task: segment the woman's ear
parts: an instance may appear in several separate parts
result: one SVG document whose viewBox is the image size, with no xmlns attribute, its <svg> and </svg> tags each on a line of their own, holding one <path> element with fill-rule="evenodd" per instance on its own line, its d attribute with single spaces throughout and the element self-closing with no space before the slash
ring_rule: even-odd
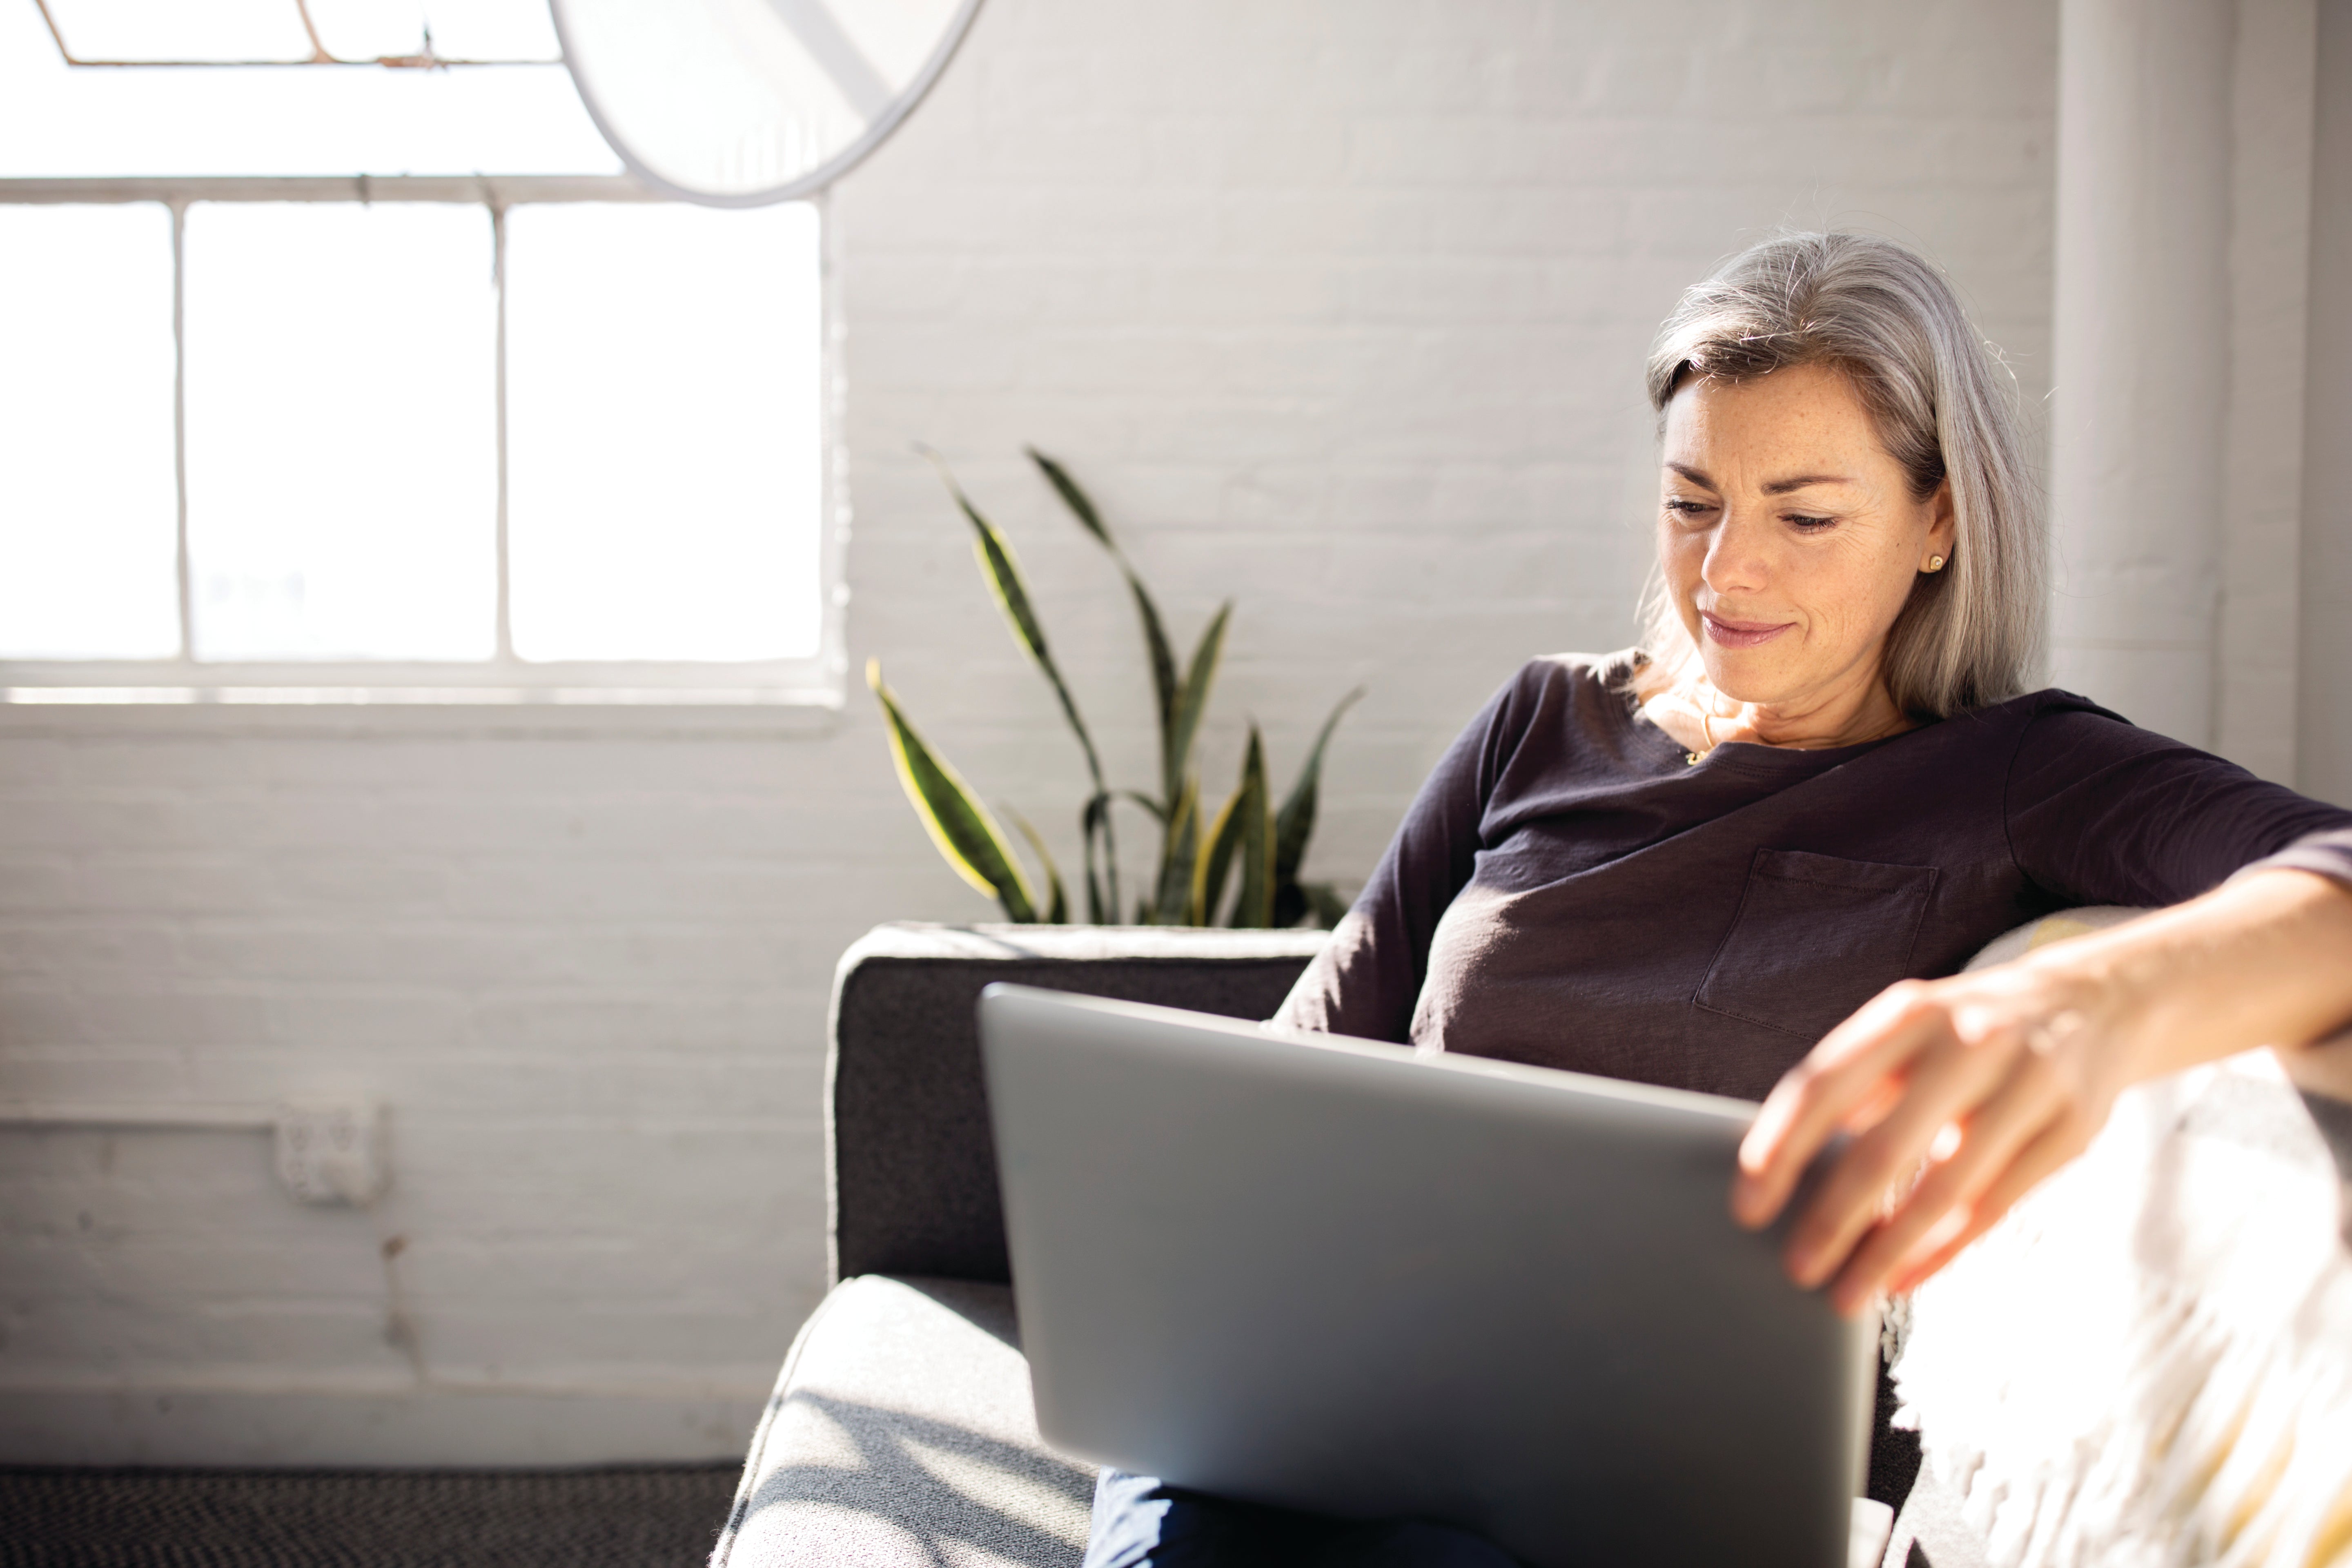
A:
<svg viewBox="0 0 2352 1568">
<path fill-rule="evenodd" d="M 1957 528 L 1950 480 L 1948 477 L 1941 480 L 1927 502 L 1929 515 L 1929 527 L 1923 556 L 1948 559 L 1953 554 Z M 1928 569 L 1923 557 L 1920 569 Z"/>
</svg>

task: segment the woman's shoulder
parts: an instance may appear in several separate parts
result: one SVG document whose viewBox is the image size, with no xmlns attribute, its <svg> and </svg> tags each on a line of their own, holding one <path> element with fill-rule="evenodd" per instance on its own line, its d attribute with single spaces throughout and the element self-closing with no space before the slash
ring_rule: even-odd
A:
<svg viewBox="0 0 2352 1568">
<path fill-rule="evenodd" d="M 2185 743 L 2133 723 L 2128 718 L 2081 694 L 2056 688 L 2044 688 L 1960 715 L 2030 734 L 2035 741 L 2073 745 L 2104 746 L 2129 752 L 2185 747 Z"/>
<path fill-rule="evenodd" d="M 2136 729 L 2129 720 L 2087 697 L 2053 686 L 2027 692 L 1978 710 L 1988 712 L 2014 712 L 2031 722 L 2063 715 L 2080 715 L 2092 723 Z"/>
<path fill-rule="evenodd" d="M 2144 763 L 2168 769 L 2238 771 L 2231 763 L 2196 746 L 2145 727 L 2081 694 L 2049 687 L 1954 716 L 1940 727 L 1964 732 L 1971 728 L 1998 734 L 2011 760 L 2007 772 L 2013 784 L 2031 786 L 2036 779 L 2048 784 Z"/>
<path fill-rule="evenodd" d="M 1530 694 L 1550 694 L 1581 702 L 1606 700 L 1623 706 L 1631 681 L 1649 659 L 1636 647 L 1601 654 L 1569 652 L 1540 655 L 1528 660 L 1507 685 L 1508 690 Z"/>
<path fill-rule="evenodd" d="M 1478 745 L 1490 775 L 1498 776 L 1514 759 L 1532 758 L 1547 769 L 1572 757 L 1622 756 L 1630 746 L 1637 748 L 1636 699 L 1631 689 L 1632 679 L 1646 661 L 1636 649 L 1604 654 L 1562 653 L 1543 655 L 1527 660 L 1501 685 L 1463 737 L 1464 743 Z"/>
<path fill-rule="evenodd" d="M 1647 660 L 1636 648 L 1604 654 L 1562 653 L 1542 655 L 1528 659 L 1498 690 L 1489 705 L 1488 719 L 1509 730 L 1523 731 L 1539 724 L 1563 724 L 1573 729 L 1620 726 L 1633 712 L 1632 679 Z"/>
<path fill-rule="evenodd" d="M 2027 733 L 2094 742 L 2102 737 L 2130 742 L 2127 737 L 2149 738 L 2150 732 L 2138 729 L 2122 716 L 2081 695 L 2054 688 L 2046 688 L 1959 710 L 1913 733 L 1925 737 L 1937 737 L 1945 742 L 1972 745 L 2000 739 L 2013 743 Z"/>
</svg>

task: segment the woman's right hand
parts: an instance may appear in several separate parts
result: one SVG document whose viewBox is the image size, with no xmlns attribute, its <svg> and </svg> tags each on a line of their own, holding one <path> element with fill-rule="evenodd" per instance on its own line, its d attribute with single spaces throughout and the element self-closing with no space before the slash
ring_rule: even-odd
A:
<svg viewBox="0 0 2352 1568">
<path fill-rule="evenodd" d="M 1780 1215 L 1812 1160 L 1840 1131 L 1853 1138 L 1790 1231 L 1785 1256 L 1790 1277 L 1805 1287 L 1827 1286 L 1836 1310 L 1852 1315 L 1879 1294 L 1906 1292 L 1933 1274 L 2039 1183 L 2085 1149 L 2129 1084 L 2263 1045 L 2304 1046 L 2352 1016 L 2352 890 L 2315 873 L 2273 869 L 2240 879 L 2202 898 L 2112 930 L 2051 945 L 1992 970 L 1892 986 L 1829 1034 L 1774 1088 L 1742 1145 L 1731 1206 L 1740 1223 L 1759 1228 Z"/>
</svg>

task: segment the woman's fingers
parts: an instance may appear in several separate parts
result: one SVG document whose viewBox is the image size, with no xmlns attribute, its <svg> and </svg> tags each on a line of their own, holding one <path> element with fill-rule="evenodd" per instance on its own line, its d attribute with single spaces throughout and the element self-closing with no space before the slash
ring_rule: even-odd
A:
<svg viewBox="0 0 2352 1568">
<path fill-rule="evenodd" d="M 2046 1072 L 2031 1058 L 2017 1062 L 2006 1082 L 1958 1128 L 1958 1145 L 1948 1157 L 1936 1161 L 1891 1216 L 1866 1233 L 1839 1273 L 1831 1295 L 1833 1308 L 1849 1313 L 1885 1287 L 1889 1278 L 1907 1271 L 1916 1256 L 1948 1255 L 1965 1244 L 1987 1195 L 2025 1148 L 2066 1110 Z"/>
<path fill-rule="evenodd" d="M 1791 1278 L 1809 1289 L 1831 1280 L 1833 1305 L 1847 1313 L 1890 1283 L 1899 1291 L 1933 1273 L 2039 1181 L 2079 1152 L 2104 1116 L 2089 1050 L 2102 1043 L 2065 989 L 2039 984 L 2032 974 L 1997 973 L 1891 987 L 1832 1033 L 1778 1084 L 1741 1144 L 1731 1206 L 1741 1223 L 1759 1227 L 1781 1211 L 1820 1150 L 1842 1129 L 1857 1134 L 1790 1227 L 1785 1259 Z"/>
<path fill-rule="evenodd" d="M 1921 1258 L 1905 1261 L 1894 1273 L 1885 1292 L 1891 1295 L 1907 1294 L 1935 1274 L 1987 1229 L 1999 1221 L 2017 1201 L 2039 1183 L 2071 1161 L 2087 1146 L 2091 1132 L 2071 1115 L 2051 1124 L 2018 1152 L 2016 1158 L 1969 1206 L 1968 1222 L 1948 1237 L 1938 1237 Z"/>
<path fill-rule="evenodd" d="M 1741 1143 L 1732 1203 L 1735 1218 L 1750 1228 L 1760 1228 L 1779 1214 L 1811 1162 L 1830 1137 L 1874 1098 L 1883 1098 L 1884 1084 L 1937 1036 L 1940 1014 L 1927 1002 L 1925 985 L 1904 983 L 1889 989 L 1833 1031 L 1777 1084 Z"/>
<path fill-rule="evenodd" d="M 1964 1124 L 2018 1078 L 2017 1058 L 2024 1053 L 2012 1043 L 1999 1038 L 1964 1044 L 1945 1021 L 1933 1040 L 1914 1058 L 1905 1092 L 1894 1109 L 1843 1152 L 1791 1229 L 1786 1251 L 1790 1271 L 1798 1283 L 1810 1289 L 1834 1277 L 1881 1219 L 1891 1197 L 1910 1187 L 1946 1128 Z"/>
</svg>

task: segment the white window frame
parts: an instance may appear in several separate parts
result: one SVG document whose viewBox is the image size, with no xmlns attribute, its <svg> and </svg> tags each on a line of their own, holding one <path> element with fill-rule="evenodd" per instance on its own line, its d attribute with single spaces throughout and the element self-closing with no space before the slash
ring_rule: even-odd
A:
<svg viewBox="0 0 2352 1568">
<path fill-rule="evenodd" d="M 581 717 L 589 709 L 659 708 L 840 710 L 846 670 L 844 565 L 846 506 L 842 489 L 830 224 L 819 196 L 822 469 L 818 557 L 821 618 L 817 653 L 803 659 L 732 662 L 522 661 L 512 650 L 509 608 L 506 413 L 505 213 L 523 204 L 667 201 L 626 175 L 0 179 L 0 205 L 159 204 L 171 213 L 173 258 L 175 534 L 180 649 L 171 658 L 108 660 L 0 659 L 0 710 L 86 707 L 232 705 L 242 709 L 360 705 L 562 709 Z M 473 205 L 489 209 L 498 272 L 496 650 L 488 659 L 467 661 L 200 661 L 193 657 L 186 492 L 183 237 L 187 207 L 194 202 L 389 202 Z"/>
</svg>

